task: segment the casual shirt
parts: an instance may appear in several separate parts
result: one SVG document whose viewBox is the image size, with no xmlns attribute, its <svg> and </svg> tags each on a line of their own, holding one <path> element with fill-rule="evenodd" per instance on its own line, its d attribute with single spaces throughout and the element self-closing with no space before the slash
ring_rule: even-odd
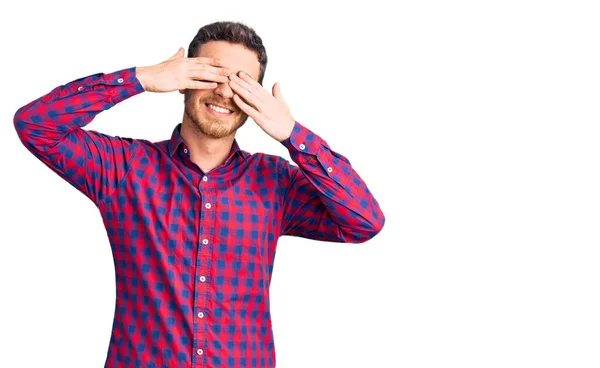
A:
<svg viewBox="0 0 600 368">
<path fill-rule="evenodd" d="M 100 73 L 74 80 L 58 87 L 18 109 L 14 117 L 15 128 L 24 146 L 47 166 L 95 203 L 103 219 L 113 255 L 116 281 L 116 300 L 112 330 L 105 366 L 111 368 L 135 367 L 160 368 L 276 367 L 275 350 L 270 312 L 269 289 L 278 238 L 283 235 L 333 242 L 362 243 L 376 235 L 383 226 L 385 218 L 376 200 L 346 157 L 332 150 L 325 140 L 296 121 L 290 137 L 282 142 L 296 165 L 279 156 L 261 153 L 251 154 L 241 149 L 235 139 L 225 162 L 206 173 L 191 160 L 189 147 L 182 137 L 178 123 L 170 138 L 159 142 L 108 135 L 83 128 L 99 113 L 145 90 L 136 76 L 136 68 L 132 67 L 108 74 Z"/>
</svg>

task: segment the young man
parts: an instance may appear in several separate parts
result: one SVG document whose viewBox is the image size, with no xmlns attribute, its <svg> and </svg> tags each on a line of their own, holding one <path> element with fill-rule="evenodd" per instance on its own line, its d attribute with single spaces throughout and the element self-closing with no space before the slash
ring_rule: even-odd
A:
<svg viewBox="0 0 600 368">
<path fill-rule="evenodd" d="M 218 22 L 202 27 L 190 44 L 187 59 L 182 48 L 168 60 L 152 66 L 127 68 L 108 74 L 98 73 L 68 83 L 18 109 L 13 122 L 20 138 L 27 149 L 96 204 L 106 225 L 115 263 L 117 299 L 112 333 L 105 367 L 274 367 L 276 362 L 269 306 L 269 288 L 277 241 L 282 234 L 324 241 L 362 243 L 377 235 L 386 220 L 376 200 L 345 157 L 331 149 L 323 139 L 293 119 L 276 82 L 271 93 L 261 86 L 268 58 L 260 37 L 250 28 L 240 23 Z M 158 142 L 113 136 L 82 129 L 99 113 L 141 92 L 167 92 L 177 90 L 186 96 L 182 122 L 176 126 L 170 139 Z M 296 167 L 281 157 L 262 153 L 250 154 L 239 147 L 234 135 L 250 116 L 269 135 L 288 148 Z"/>
</svg>

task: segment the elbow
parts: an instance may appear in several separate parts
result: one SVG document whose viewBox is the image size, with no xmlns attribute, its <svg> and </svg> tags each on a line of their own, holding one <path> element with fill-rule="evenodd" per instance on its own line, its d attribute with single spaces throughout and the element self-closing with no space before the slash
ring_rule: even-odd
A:
<svg viewBox="0 0 600 368">
<path fill-rule="evenodd" d="M 20 114 L 20 110 L 18 110 L 15 115 L 13 119 L 13 124 L 18 137 L 23 142 L 24 142 L 24 138 L 25 134 L 24 135 L 25 126 L 25 122 L 21 115 Z"/>
<path fill-rule="evenodd" d="M 43 145 L 47 144 L 49 136 L 46 131 L 43 130 L 43 121 L 41 116 L 37 114 L 32 110 L 32 105 L 36 102 L 35 100 L 19 108 L 15 113 L 13 119 L 13 125 L 18 137 L 25 147 L 31 149 L 35 147 L 39 148 Z"/>
<path fill-rule="evenodd" d="M 352 243 L 364 243 L 373 238 L 382 231 L 385 221 L 385 217 L 381 212 L 374 222 L 369 224 L 368 228 L 367 228 L 357 233 L 356 232 L 352 238 Z"/>
<path fill-rule="evenodd" d="M 22 123 L 22 119 L 20 115 L 21 109 L 21 108 L 18 110 L 17 110 L 13 118 L 13 124 L 16 131 L 18 133 L 20 132 L 23 124 Z"/>
<path fill-rule="evenodd" d="M 17 133 L 21 136 L 28 127 L 29 124 L 42 122 L 39 116 L 35 114 L 35 105 L 39 100 L 34 100 L 17 109 L 14 115 L 13 120 L 13 124 Z"/>
<path fill-rule="evenodd" d="M 377 206 L 374 210 L 373 213 L 373 220 L 371 228 L 371 230 L 368 234 L 368 238 L 364 241 L 372 239 L 375 235 L 376 235 L 381 232 L 385 223 L 386 219 L 380 207 Z"/>
<path fill-rule="evenodd" d="M 372 237 L 376 235 L 382 230 L 385 223 L 385 217 L 382 212 L 381 215 L 375 227 L 374 226 L 374 231 Z"/>
<path fill-rule="evenodd" d="M 26 108 L 28 106 L 23 106 L 17 110 L 13 118 L 13 124 L 16 131 L 19 137 L 22 138 L 24 134 L 24 132 L 26 128 L 26 122 L 27 118 L 25 114 Z"/>
<path fill-rule="evenodd" d="M 367 239 L 365 241 L 371 239 L 381 232 L 385 223 L 385 215 L 381 214 L 378 219 L 378 220 L 372 228 L 372 231 L 369 232 L 368 235 Z"/>
</svg>

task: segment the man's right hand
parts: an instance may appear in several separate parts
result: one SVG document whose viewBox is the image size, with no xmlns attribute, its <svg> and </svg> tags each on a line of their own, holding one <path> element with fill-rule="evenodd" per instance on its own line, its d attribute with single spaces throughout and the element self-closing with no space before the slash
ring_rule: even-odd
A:
<svg viewBox="0 0 600 368">
<path fill-rule="evenodd" d="M 218 86 L 217 82 L 222 83 L 228 83 L 228 77 L 233 71 L 223 66 L 221 61 L 217 59 L 204 57 L 194 57 L 190 58 L 184 57 L 184 49 L 180 47 L 177 53 L 162 63 L 151 66 L 136 67 L 136 76 L 142 85 L 145 91 L 154 92 L 168 92 L 179 90 L 181 94 L 186 89 L 213 89 Z"/>
</svg>

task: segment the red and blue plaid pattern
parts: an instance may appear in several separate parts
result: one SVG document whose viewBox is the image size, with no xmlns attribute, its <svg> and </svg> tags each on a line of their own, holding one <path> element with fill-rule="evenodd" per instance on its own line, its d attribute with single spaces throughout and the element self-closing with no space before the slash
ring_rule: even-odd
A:
<svg viewBox="0 0 600 368">
<path fill-rule="evenodd" d="M 260 153 L 251 154 L 240 149 L 235 139 L 226 162 L 204 174 L 192 161 L 185 142 L 180 135 L 180 123 L 176 126 L 170 139 L 158 142 L 107 135 L 83 128 L 99 113 L 144 90 L 132 67 L 108 74 L 99 73 L 69 82 L 18 109 L 14 117 L 14 125 L 24 146 L 46 165 L 93 201 L 101 213 L 113 253 L 116 279 L 116 307 L 105 367 L 181 368 L 200 367 L 275 367 L 275 352 L 269 305 L 269 289 L 278 237 L 288 235 L 324 241 L 359 243 L 369 240 L 382 229 L 385 218 L 376 200 L 345 157 L 331 149 L 325 141 L 296 121 L 291 137 L 283 142 L 297 166 L 278 156 Z"/>
</svg>

